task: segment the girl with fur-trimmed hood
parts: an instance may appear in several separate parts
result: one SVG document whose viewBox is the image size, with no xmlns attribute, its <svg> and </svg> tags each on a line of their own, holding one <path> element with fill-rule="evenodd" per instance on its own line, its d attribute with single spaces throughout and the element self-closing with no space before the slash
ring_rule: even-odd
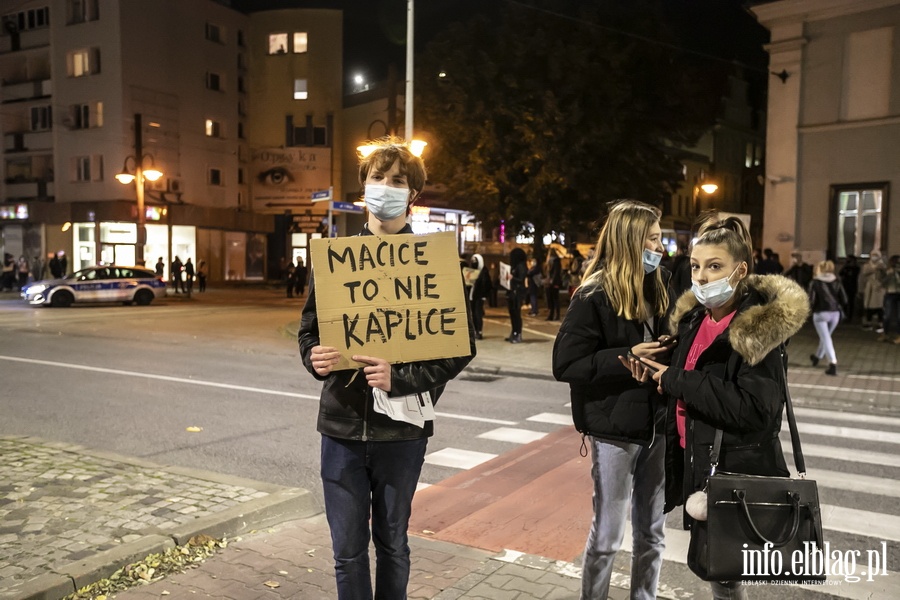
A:
<svg viewBox="0 0 900 600">
<path fill-rule="evenodd" d="M 691 254 L 692 289 L 680 297 L 670 318 L 679 340 L 673 353 L 670 367 L 646 358 L 641 361 L 658 370 L 653 374 L 636 361 L 622 359 L 640 381 L 655 380 L 661 393 L 668 394 L 666 472 L 666 512 L 685 502 L 691 494 L 704 488 L 710 469 L 709 451 L 718 428 L 725 431 L 718 466 L 721 471 L 770 476 L 789 475 L 778 436 L 786 390 L 784 343 L 801 328 L 810 313 L 807 295 L 798 284 L 780 275 L 751 275 L 752 249 L 748 232 L 740 220 L 732 217 L 709 226 L 694 243 Z M 739 582 L 712 582 L 713 598 L 746 598 Z M 687 506 L 685 525 L 690 528 L 698 514 Z"/>
</svg>

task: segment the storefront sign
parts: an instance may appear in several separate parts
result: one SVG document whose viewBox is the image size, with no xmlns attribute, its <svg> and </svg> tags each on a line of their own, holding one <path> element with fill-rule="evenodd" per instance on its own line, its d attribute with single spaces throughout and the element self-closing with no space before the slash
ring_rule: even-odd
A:
<svg viewBox="0 0 900 600">
<path fill-rule="evenodd" d="M 28 220 L 28 205 L 23 203 L 19 204 L 0 204 L 0 219 L 5 220 Z"/>
</svg>

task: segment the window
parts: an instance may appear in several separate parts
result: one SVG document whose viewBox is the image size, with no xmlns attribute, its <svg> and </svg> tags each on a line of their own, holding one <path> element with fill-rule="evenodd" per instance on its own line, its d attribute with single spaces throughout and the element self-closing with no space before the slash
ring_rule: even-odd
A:
<svg viewBox="0 0 900 600">
<path fill-rule="evenodd" d="M 306 32 L 295 32 L 293 35 L 293 53 L 306 53 L 308 48 L 308 37 Z"/>
<path fill-rule="evenodd" d="M 307 83 L 307 79 L 295 79 L 294 88 L 294 99 L 300 100 L 304 100 L 308 99 Z"/>
<path fill-rule="evenodd" d="M 103 124 L 103 106 L 102 102 L 71 105 L 69 111 L 69 122 L 63 123 L 74 129 L 85 129 L 95 127 L 101 127 Z"/>
<path fill-rule="evenodd" d="M 840 260 L 851 254 L 859 257 L 867 257 L 873 249 L 884 250 L 887 241 L 884 237 L 883 220 L 886 207 L 888 184 L 870 184 L 854 186 L 833 186 L 833 204 L 836 208 L 833 212 L 832 225 L 834 256 Z"/>
<path fill-rule="evenodd" d="M 222 91 L 221 81 L 221 77 L 218 73 L 206 72 L 206 87 L 211 90 L 218 91 Z"/>
<path fill-rule="evenodd" d="M 13 30 L 18 32 L 41 28 L 48 27 L 50 23 L 50 14 L 49 7 L 41 7 L 7 14 L 3 18 L 3 23 L 4 31 L 9 31 Z"/>
<path fill-rule="evenodd" d="M 286 33 L 277 33 L 275 34 L 270 34 L 269 37 L 268 54 L 272 55 L 277 54 L 287 54 L 288 34 Z"/>
<path fill-rule="evenodd" d="M 244 184 L 245 180 L 244 179 L 244 170 L 243 168 L 239 168 L 237 178 L 238 176 L 238 184 Z"/>
<path fill-rule="evenodd" d="M 237 128 L 237 134 L 239 139 L 244 139 L 244 130 L 243 123 L 239 122 Z"/>
<path fill-rule="evenodd" d="M 100 55 L 98 47 L 97 48 L 82 49 L 71 51 L 67 56 L 67 63 L 68 75 L 71 77 L 80 77 L 100 72 Z"/>
<path fill-rule="evenodd" d="M 239 92 L 243 93 L 246 91 L 245 86 L 244 79 L 242 76 L 238 76 L 237 81 L 237 87 Z"/>
<path fill-rule="evenodd" d="M 45 106 L 37 106 L 31 108 L 31 131 L 37 131 L 48 130 L 52 128 L 52 108 L 49 104 Z"/>
<path fill-rule="evenodd" d="M 205 38 L 210 41 L 218 43 L 222 43 L 223 37 L 221 27 L 218 25 L 207 22 L 205 25 Z"/>
<path fill-rule="evenodd" d="M 889 108 L 893 46 L 892 36 L 893 26 L 865 31 L 853 32 L 846 39 L 843 66 L 842 117 L 849 120 L 883 117 L 889 115 Z"/>
<path fill-rule="evenodd" d="M 237 45 L 240 47 L 244 47 L 245 45 L 244 35 L 243 30 L 239 29 L 237 31 Z"/>
<path fill-rule="evenodd" d="M 222 137 L 221 132 L 221 124 L 217 121 L 207 119 L 205 123 L 205 132 L 207 136 L 212 137 Z"/>
<path fill-rule="evenodd" d="M 79 182 L 102 181 L 103 177 L 102 160 L 102 155 L 89 155 L 87 156 L 78 156 L 72 158 L 72 181 Z"/>
<path fill-rule="evenodd" d="M 95 20 L 99 19 L 99 0 L 69 0 L 67 6 L 67 23 L 71 25 Z"/>
<path fill-rule="evenodd" d="M 222 172 L 220 169 L 210 168 L 209 171 L 209 185 L 222 186 Z"/>
</svg>

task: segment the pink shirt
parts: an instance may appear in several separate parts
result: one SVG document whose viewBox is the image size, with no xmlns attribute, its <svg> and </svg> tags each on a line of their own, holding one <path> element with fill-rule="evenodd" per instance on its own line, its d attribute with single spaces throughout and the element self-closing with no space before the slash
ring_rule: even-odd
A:
<svg viewBox="0 0 900 600">
<path fill-rule="evenodd" d="M 713 321 L 709 315 L 705 316 L 687 355 L 684 370 L 694 370 L 700 356 L 722 332 L 723 334 L 737 311 L 733 311 L 717 322 Z M 686 405 L 680 397 L 676 402 L 676 425 L 679 436 L 680 446 L 685 447 L 686 416 L 687 414 Z"/>
</svg>

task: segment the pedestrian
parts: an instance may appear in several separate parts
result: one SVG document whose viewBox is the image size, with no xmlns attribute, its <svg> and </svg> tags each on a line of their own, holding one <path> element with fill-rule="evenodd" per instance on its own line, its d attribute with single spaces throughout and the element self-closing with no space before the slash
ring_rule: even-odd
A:
<svg viewBox="0 0 900 600">
<path fill-rule="evenodd" d="M 27 259 L 24 255 L 20 255 L 17 264 L 17 286 L 20 291 L 27 285 L 30 272 L 30 267 Z"/>
<path fill-rule="evenodd" d="M 795 281 L 804 290 L 808 289 L 813 277 L 813 266 L 805 262 L 802 253 L 798 250 L 794 250 L 791 255 L 791 265 L 783 275 Z"/>
<path fill-rule="evenodd" d="M 588 439 L 592 454 L 593 518 L 583 557 L 581 600 L 606 599 L 615 560 L 630 513 L 632 529 L 631 599 L 655 600 L 664 546 L 663 397 L 652 387 L 644 386 L 633 380 L 617 358 L 631 352 L 640 357 L 659 357 L 671 351 L 658 342 L 665 332 L 664 319 L 670 302 L 667 290 L 669 274 L 657 268 L 662 258 L 660 210 L 645 203 L 626 200 L 613 205 L 600 232 L 593 261 L 586 268 L 584 279 L 574 294 L 554 344 L 552 356 L 554 378 L 569 383 L 573 419 L 577 430 Z"/>
<path fill-rule="evenodd" d="M 68 270 L 67 266 L 68 264 L 68 260 L 66 254 L 64 250 L 60 250 L 57 252 L 57 256 L 59 263 L 60 277 L 64 277 L 68 274 Z"/>
<path fill-rule="evenodd" d="M 479 271 L 473 284 L 470 289 L 470 305 L 475 333 L 475 338 L 479 340 L 483 338 L 483 329 L 484 307 L 485 302 L 491 292 L 491 284 L 489 271 L 484 266 L 484 260 L 482 254 L 473 254 L 471 262 L 471 267 Z"/>
<path fill-rule="evenodd" d="M 208 270 L 206 262 L 203 260 L 201 260 L 198 265 L 197 270 L 197 276 L 199 287 L 199 292 L 205 292 L 207 286 Z"/>
<path fill-rule="evenodd" d="M 50 274 L 53 279 L 59 279 L 63 277 L 63 273 L 60 262 L 58 254 L 48 253 L 48 267 Z"/>
<path fill-rule="evenodd" d="M 507 306 L 511 324 L 511 332 L 506 341 L 516 344 L 522 342 L 522 319 L 521 310 L 525 295 L 525 281 L 527 273 L 527 258 L 523 249 L 517 247 L 512 249 L 509 256 L 510 264 L 510 270 L 507 276 Z"/>
<path fill-rule="evenodd" d="M 556 250 L 551 247 L 548 252 L 547 267 L 547 280 L 546 293 L 548 308 L 548 312 L 547 321 L 554 321 L 560 319 L 560 291 L 563 285 L 562 278 L 562 267 L 560 258 Z"/>
<path fill-rule="evenodd" d="M 429 393 L 436 404 L 446 384 L 460 373 L 475 354 L 474 330 L 469 326 L 471 356 L 391 364 L 379 357 L 354 355 L 353 360 L 367 364 L 363 369 L 333 371 L 339 355 L 335 348 L 320 345 L 315 286 L 312 281 L 302 314 L 298 338 L 303 365 L 315 378 L 324 382 L 319 404 L 318 431 L 322 434 L 321 469 L 326 517 L 331 531 L 338 599 L 373 599 L 369 565 L 370 515 L 371 537 L 375 545 L 375 598 L 404 600 L 407 596 L 410 562 L 407 530 L 412 500 L 424 460 L 427 440 L 433 433 L 433 421 L 426 421 L 424 427 L 393 420 L 374 409 L 374 393 L 401 396 Z M 388 236 L 414 233 L 407 221 L 410 206 L 425 186 L 425 164 L 403 144 L 383 139 L 369 155 L 361 159 L 359 173 L 368 211 L 367 221 L 360 235 Z"/>
<path fill-rule="evenodd" d="M 883 269 L 879 269 L 878 274 L 879 279 L 884 289 L 883 312 L 883 333 L 878 337 L 879 341 L 887 341 L 896 344 L 900 344 L 900 255 L 892 255 L 889 259 L 888 263 Z"/>
<path fill-rule="evenodd" d="M 176 255 L 172 263 L 170 275 L 175 293 L 180 293 L 184 288 L 182 278 L 183 263 L 177 255 Z"/>
<path fill-rule="evenodd" d="M 294 289 L 296 286 L 296 268 L 292 260 L 287 266 L 286 271 L 286 298 L 293 298 L 294 294 Z"/>
<path fill-rule="evenodd" d="M 690 289 L 692 284 L 691 278 L 690 255 L 687 246 L 683 243 L 678 245 L 677 251 L 672 264 L 672 283 L 673 297 L 677 298 Z"/>
<path fill-rule="evenodd" d="M 571 298 L 581 281 L 583 276 L 585 263 L 583 257 L 574 244 L 569 247 L 569 254 L 570 258 L 567 271 L 568 291 L 569 298 Z"/>
<path fill-rule="evenodd" d="M 848 303 L 847 295 L 840 281 L 835 275 L 833 261 L 825 260 L 816 265 L 815 276 L 809 287 L 809 297 L 813 318 L 813 323 L 819 338 L 819 344 L 815 353 L 810 355 L 811 365 L 816 366 L 821 359 L 827 356 L 829 360 L 829 365 L 825 371 L 826 375 L 836 375 L 837 360 L 832 337 L 832 333 L 841 320 Z"/>
<path fill-rule="evenodd" d="M 847 320 L 851 321 L 855 318 L 857 302 L 859 292 L 859 278 L 861 270 L 856 256 L 852 255 L 848 255 L 843 265 L 838 274 L 847 296 L 848 301 L 847 308 Z"/>
<path fill-rule="evenodd" d="M 193 289 L 193 285 L 195 274 L 195 268 L 190 257 L 188 257 L 183 265 L 184 271 L 184 280 L 183 284 L 185 291 L 188 295 L 191 295 Z"/>
<path fill-rule="evenodd" d="M 32 281 L 38 281 L 44 278 L 44 274 L 45 264 L 38 255 L 34 255 L 32 263 Z"/>
<path fill-rule="evenodd" d="M 163 257 L 159 257 L 157 262 L 155 265 L 155 275 L 160 278 L 163 277 L 165 264 L 164 263 Z"/>
<path fill-rule="evenodd" d="M 308 276 L 308 270 L 305 265 L 302 257 L 297 257 L 297 266 L 295 272 L 295 292 L 298 297 L 304 295 Z"/>
<path fill-rule="evenodd" d="M 694 505 L 707 506 L 702 495 L 688 501 L 689 496 L 704 489 L 711 467 L 709 454 L 718 430 L 724 430 L 718 471 L 766 476 L 789 476 L 779 438 L 782 412 L 787 392 L 785 342 L 801 328 L 810 311 L 806 292 L 793 281 L 778 275 L 751 275 L 752 255 L 749 233 L 739 218 L 729 217 L 702 229 L 691 250 L 692 292 L 678 299 L 670 319 L 679 341 L 674 350 L 670 366 L 651 359 L 642 359 L 654 372 L 629 358 L 634 377 L 641 383 L 653 380 L 668 397 L 666 423 L 666 513 L 686 501 L 684 521 L 693 539 L 705 532 L 705 518 Z M 711 582 L 713 599 L 747 599 L 740 582 Z"/>
<path fill-rule="evenodd" d="M 533 258 L 528 260 L 528 270 L 526 274 L 526 285 L 529 301 L 529 316 L 538 316 L 539 294 L 543 289 L 543 279 L 542 270 L 540 264 L 536 259 Z"/>
<path fill-rule="evenodd" d="M 877 274 L 884 264 L 881 252 L 877 250 L 872 250 L 869 256 L 869 260 L 862 266 L 859 281 L 859 287 L 862 292 L 862 303 L 863 309 L 862 326 L 863 330 L 880 329 L 883 334 L 883 329 L 881 325 L 883 320 L 884 288 Z"/>
<path fill-rule="evenodd" d="M 760 262 L 756 272 L 761 275 L 770 274 L 781 274 L 783 271 L 783 267 L 779 261 L 776 252 L 775 254 L 771 248 L 764 248 L 763 253 L 764 259 Z"/>
<path fill-rule="evenodd" d="M 12 289 L 16 280 L 16 263 L 13 255 L 9 253 L 4 253 L 2 268 L 2 276 L 0 276 L 0 288 L 4 291 L 12 291 Z"/>
</svg>

